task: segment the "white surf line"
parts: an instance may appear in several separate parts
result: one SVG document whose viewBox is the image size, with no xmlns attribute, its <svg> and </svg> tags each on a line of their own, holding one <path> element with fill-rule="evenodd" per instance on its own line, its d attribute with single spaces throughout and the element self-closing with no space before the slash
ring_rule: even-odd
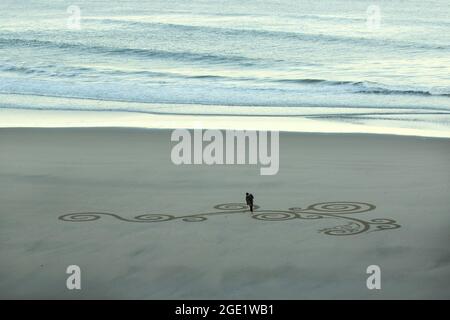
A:
<svg viewBox="0 0 450 320">
<path fill-rule="evenodd" d="M 155 129 L 217 129 L 240 130 L 258 130 L 292 132 L 323 133 L 355 133 L 396 135 L 429 137 L 450 138 L 450 131 L 440 130 L 387 127 L 336 122 L 325 120 L 319 120 L 301 117 L 244 116 L 222 116 L 200 115 L 172 115 L 140 114 L 128 112 L 67 111 L 28 110 L 10 109 L 0 109 L 0 127 L 9 128 L 32 127 L 36 128 L 99 127 L 144 128 Z"/>
</svg>

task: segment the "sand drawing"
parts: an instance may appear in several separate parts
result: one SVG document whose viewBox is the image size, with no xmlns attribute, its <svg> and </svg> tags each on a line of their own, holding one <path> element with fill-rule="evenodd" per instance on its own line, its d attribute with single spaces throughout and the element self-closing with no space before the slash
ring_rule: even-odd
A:
<svg viewBox="0 0 450 320">
<path fill-rule="evenodd" d="M 341 236 L 354 235 L 368 232 L 395 229 L 402 227 L 395 220 L 388 218 L 375 218 L 368 220 L 354 217 L 353 214 L 362 213 L 374 210 L 376 206 L 371 204 L 359 202 L 343 202 L 329 202 L 317 203 L 310 205 L 306 208 L 294 207 L 284 210 L 261 209 L 259 206 L 255 205 L 253 214 L 249 214 L 248 206 L 242 203 L 231 203 L 219 204 L 214 207 L 217 211 L 177 216 L 169 214 L 156 213 L 139 215 L 132 218 L 127 218 L 114 213 L 102 212 L 82 212 L 65 214 L 59 217 L 60 220 L 71 222 L 83 222 L 94 221 L 104 217 L 109 216 L 125 222 L 148 223 L 166 222 L 176 220 L 187 222 L 202 222 L 213 216 L 247 213 L 252 219 L 269 222 L 275 222 L 293 220 L 298 219 L 303 220 L 332 219 L 344 222 L 345 223 L 319 230 L 317 231 L 326 235 L 337 236 Z"/>
</svg>

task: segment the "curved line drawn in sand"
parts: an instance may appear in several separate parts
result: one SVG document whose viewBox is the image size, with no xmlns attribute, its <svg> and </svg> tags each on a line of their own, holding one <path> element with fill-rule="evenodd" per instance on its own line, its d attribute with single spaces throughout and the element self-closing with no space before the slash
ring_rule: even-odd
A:
<svg viewBox="0 0 450 320">
<path fill-rule="evenodd" d="M 311 205 L 305 208 L 295 207 L 285 210 L 271 210 L 261 209 L 256 204 L 254 207 L 254 212 L 251 216 L 253 219 L 265 221 L 282 221 L 298 219 L 304 220 L 331 219 L 343 220 L 345 224 L 318 230 L 318 232 L 333 236 L 344 236 L 391 229 L 396 229 L 401 227 L 395 220 L 387 218 L 378 218 L 367 220 L 351 217 L 349 215 L 366 212 L 376 209 L 375 205 L 358 202 L 324 202 Z M 180 220 L 186 222 L 199 222 L 207 220 L 210 216 L 241 213 L 249 213 L 248 206 L 242 203 L 227 203 L 214 206 L 217 211 L 181 216 L 177 216 L 166 214 L 144 214 L 136 216 L 133 218 L 125 218 L 114 213 L 100 212 L 89 212 L 71 213 L 59 216 L 59 220 L 71 222 L 85 222 L 97 220 L 104 216 L 110 216 L 122 221 L 130 222 L 147 223 L 161 222 L 175 220 Z"/>
</svg>

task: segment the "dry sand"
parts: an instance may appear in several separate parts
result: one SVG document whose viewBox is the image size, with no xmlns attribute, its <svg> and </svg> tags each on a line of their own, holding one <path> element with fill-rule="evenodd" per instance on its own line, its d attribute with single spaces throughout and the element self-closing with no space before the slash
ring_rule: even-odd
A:
<svg viewBox="0 0 450 320">
<path fill-rule="evenodd" d="M 280 134 L 280 170 L 276 176 L 259 176 L 259 165 L 210 166 L 202 165 L 175 166 L 170 160 L 170 130 L 149 130 L 102 128 L 92 129 L 18 129 L 0 129 L 0 298 L 51 298 L 216 299 L 297 299 L 320 298 L 333 299 L 352 298 L 450 299 L 450 140 L 444 139 L 376 135 L 284 133 Z M 127 222 L 122 220 L 145 214 L 191 215 L 225 211 L 212 208 L 219 204 L 243 202 L 245 191 L 253 192 L 260 210 L 277 210 L 263 217 L 274 219 L 290 216 L 288 207 L 304 208 L 317 203 L 343 201 L 370 203 L 376 206 L 375 210 L 326 218 L 310 219 L 304 214 L 295 219 L 274 221 L 254 219 L 248 212 L 198 216 L 187 221 L 179 219 L 156 222 Z M 372 223 L 369 230 L 357 233 L 365 224 L 350 224 L 347 216 L 367 221 L 379 218 L 394 219 L 400 228 L 372 232 L 378 226 Z M 78 264 L 82 271 L 82 290 L 66 290 L 66 266 Z M 97 212 L 112 213 L 118 216 L 102 216 L 96 221 L 71 222 L 58 219 L 61 215 L 78 212 Z M 368 290 L 366 268 L 374 264 L 381 267 L 382 290 Z M 358 234 L 336 236 L 320 230 L 345 225 Z"/>
</svg>

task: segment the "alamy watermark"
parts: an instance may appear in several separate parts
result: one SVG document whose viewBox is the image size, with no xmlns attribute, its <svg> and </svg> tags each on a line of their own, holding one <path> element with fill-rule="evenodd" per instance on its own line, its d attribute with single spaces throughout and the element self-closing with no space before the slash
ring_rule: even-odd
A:
<svg viewBox="0 0 450 320">
<path fill-rule="evenodd" d="M 66 280 L 66 286 L 68 290 L 81 290 L 81 270 L 79 266 L 77 265 L 69 265 L 66 270 L 66 273 L 70 275 L 68 277 Z"/>
<path fill-rule="evenodd" d="M 366 273 L 371 275 L 366 279 L 366 285 L 369 290 L 377 289 L 380 290 L 381 288 L 381 268 L 377 265 L 371 265 L 367 267 L 366 272 Z"/>
<path fill-rule="evenodd" d="M 366 19 L 366 25 L 368 30 L 371 31 L 376 31 L 380 29 L 381 25 L 381 9 L 379 5 L 371 4 L 373 5 L 369 5 L 366 11 L 367 18 Z"/>
<path fill-rule="evenodd" d="M 75 5 L 69 5 L 71 6 L 67 7 L 66 12 L 70 15 L 67 19 L 67 28 L 73 30 L 80 30 L 81 28 L 81 10 L 79 6 Z"/>
<path fill-rule="evenodd" d="M 258 164 L 261 166 L 260 171 L 260 175 L 274 175 L 278 173 L 279 169 L 279 131 L 252 131 L 228 130 L 224 131 L 218 130 L 209 130 L 195 129 L 190 131 L 186 129 L 177 129 L 172 132 L 171 141 L 179 142 L 172 147 L 171 156 L 172 162 L 177 165 L 186 164 L 226 165 L 235 164 Z"/>
</svg>

